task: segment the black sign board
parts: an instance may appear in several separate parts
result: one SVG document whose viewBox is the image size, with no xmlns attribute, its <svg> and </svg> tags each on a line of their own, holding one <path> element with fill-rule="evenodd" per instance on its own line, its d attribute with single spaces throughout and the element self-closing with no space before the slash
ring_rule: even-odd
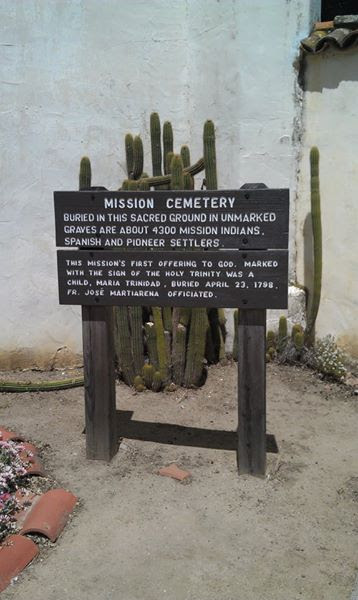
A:
<svg viewBox="0 0 358 600">
<path fill-rule="evenodd" d="M 58 267 L 60 304 L 99 305 L 196 306 L 209 307 L 274 308 L 287 308 L 288 262 L 288 252 L 284 250 L 266 251 L 168 252 L 71 251 L 62 250 L 58 252 Z"/>
<path fill-rule="evenodd" d="M 201 191 L 117 191 L 55 192 L 56 245 L 60 247 L 74 247 L 110 250 L 115 248 L 133 250 L 163 249 L 176 250 L 213 250 L 222 248 L 239 249 L 286 249 L 288 245 L 289 203 L 288 189 L 243 189 L 239 190 Z"/>
</svg>

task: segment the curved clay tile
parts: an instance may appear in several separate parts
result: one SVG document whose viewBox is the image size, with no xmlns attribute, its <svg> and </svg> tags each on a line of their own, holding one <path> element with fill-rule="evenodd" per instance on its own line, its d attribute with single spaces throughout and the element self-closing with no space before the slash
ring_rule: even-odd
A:
<svg viewBox="0 0 358 600">
<path fill-rule="evenodd" d="M 0 427 L 0 441 L 24 441 L 24 438 L 20 435 L 13 431 L 8 430 L 1 426 Z"/>
<path fill-rule="evenodd" d="M 21 535 L 10 535 L 0 547 L 0 592 L 4 590 L 10 583 L 12 579 L 16 576 L 36 557 L 39 552 L 37 545 L 31 540 Z"/>
<path fill-rule="evenodd" d="M 42 495 L 30 509 L 27 514 L 24 520 L 23 525 L 20 531 L 21 534 L 34 533 L 38 533 L 47 537 L 54 543 L 65 526 L 71 513 L 76 505 L 77 499 L 72 493 L 62 489 L 55 489 L 49 491 Z"/>
</svg>

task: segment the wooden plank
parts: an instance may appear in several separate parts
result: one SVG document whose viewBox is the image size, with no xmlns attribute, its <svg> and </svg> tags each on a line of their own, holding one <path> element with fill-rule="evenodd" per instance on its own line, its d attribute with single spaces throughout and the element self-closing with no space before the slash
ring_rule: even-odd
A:
<svg viewBox="0 0 358 600">
<path fill-rule="evenodd" d="M 86 454 L 88 459 L 99 459 L 109 461 L 117 451 L 118 442 L 117 437 L 114 367 L 113 332 L 114 325 L 113 318 L 113 311 L 112 307 L 82 306 L 82 313 L 83 352 L 85 385 L 85 412 L 86 434 Z"/>
<path fill-rule="evenodd" d="M 239 474 L 265 475 L 266 465 L 266 369 L 265 354 L 266 332 L 266 310 L 240 310 L 238 328 L 238 406 L 239 412 L 238 435 L 238 464 Z"/>
</svg>

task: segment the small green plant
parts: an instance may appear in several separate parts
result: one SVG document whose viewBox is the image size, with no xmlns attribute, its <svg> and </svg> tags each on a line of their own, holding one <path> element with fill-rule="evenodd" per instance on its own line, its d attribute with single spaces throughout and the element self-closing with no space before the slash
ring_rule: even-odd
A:
<svg viewBox="0 0 358 600">
<path fill-rule="evenodd" d="M 322 339 L 317 341 L 312 352 L 311 366 L 323 374 L 336 380 L 341 381 L 345 378 L 346 373 L 346 369 L 344 365 L 345 355 L 343 351 L 337 346 L 335 339 L 332 335 L 328 335 Z"/>
</svg>

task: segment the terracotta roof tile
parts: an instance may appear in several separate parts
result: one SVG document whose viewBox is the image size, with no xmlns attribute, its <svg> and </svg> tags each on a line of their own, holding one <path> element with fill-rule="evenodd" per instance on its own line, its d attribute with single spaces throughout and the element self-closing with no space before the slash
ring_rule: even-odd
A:
<svg viewBox="0 0 358 600">
<path fill-rule="evenodd" d="M 76 505 L 77 499 L 72 493 L 62 489 L 55 489 L 49 491 L 44 494 L 37 500 L 33 503 L 25 518 L 20 532 L 21 534 L 34 533 L 38 533 L 47 537 L 54 543 L 65 526 L 71 513 Z"/>
<path fill-rule="evenodd" d="M 8 537 L 0 547 L 0 592 L 4 590 L 10 583 L 12 578 L 18 575 L 37 555 L 39 551 L 38 547 L 32 540 L 20 535 L 13 535 Z"/>
<path fill-rule="evenodd" d="M 313 31 L 310 36 L 301 41 L 301 47 L 306 53 L 317 54 L 326 50 L 331 47 L 341 50 L 345 50 L 358 44 L 358 15 L 350 15 L 348 16 L 339 16 L 335 17 L 334 21 L 321 23 L 316 23 Z"/>
</svg>

